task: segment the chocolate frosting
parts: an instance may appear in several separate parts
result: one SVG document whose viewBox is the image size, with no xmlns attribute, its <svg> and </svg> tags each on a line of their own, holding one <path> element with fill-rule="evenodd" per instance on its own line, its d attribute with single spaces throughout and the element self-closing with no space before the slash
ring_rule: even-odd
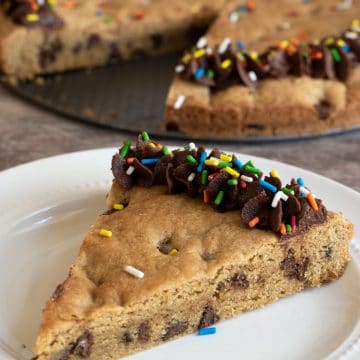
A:
<svg viewBox="0 0 360 360">
<path fill-rule="evenodd" d="M 317 78 L 346 80 L 349 76 L 351 69 L 358 65 L 360 60 L 360 43 L 359 26 L 354 25 L 340 36 L 327 37 L 321 40 L 310 43 L 301 42 L 296 39 L 289 41 L 282 42 L 276 46 L 272 46 L 259 55 L 244 49 L 236 49 L 230 45 L 225 52 L 220 44 L 213 48 L 208 46 L 202 49 L 194 48 L 190 51 L 186 51 L 179 65 L 181 65 L 179 74 L 183 79 L 194 81 L 215 90 L 220 90 L 232 85 L 239 84 L 255 88 L 259 80 L 269 78 L 282 78 L 288 76 L 311 76 Z"/>
<path fill-rule="evenodd" d="M 62 27 L 64 23 L 62 19 L 54 12 L 52 8 L 49 4 L 47 0 L 40 6 L 36 1 L 26 0 L 0 0 L 0 6 L 7 15 L 12 19 L 14 23 L 28 27 L 42 27 L 48 29 L 56 29 Z M 28 15 L 30 14 L 37 15 L 38 19 L 35 21 L 30 21 Z"/>
<path fill-rule="evenodd" d="M 203 147 L 186 146 L 170 152 L 158 143 L 149 139 L 148 136 L 139 135 L 134 147 L 124 145 L 112 158 L 112 170 L 115 180 L 123 187 L 128 189 L 135 185 L 150 187 L 154 185 L 166 185 L 168 194 L 186 193 L 189 197 L 197 197 L 208 203 L 217 211 L 223 212 L 233 210 L 238 210 L 242 221 L 250 226 L 279 233 L 282 240 L 307 231 L 310 227 L 325 221 L 327 217 L 327 212 L 322 202 L 311 195 L 314 202 L 305 197 L 310 191 L 293 179 L 285 188 L 279 178 L 270 174 L 264 177 L 261 171 L 254 166 L 251 161 L 242 165 L 234 155 L 230 156 L 214 148 L 208 155 Z M 273 206 L 275 194 L 283 195 L 281 199 Z M 224 157 L 232 160 L 227 162 L 223 162 Z M 255 226 L 250 224 L 256 218 Z M 211 163 L 214 160 L 217 164 Z"/>
</svg>

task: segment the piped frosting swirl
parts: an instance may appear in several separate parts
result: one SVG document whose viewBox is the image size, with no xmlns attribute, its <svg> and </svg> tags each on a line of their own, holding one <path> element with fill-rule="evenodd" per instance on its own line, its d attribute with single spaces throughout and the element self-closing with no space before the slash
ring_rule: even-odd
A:
<svg viewBox="0 0 360 360">
<path fill-rule="evenodd" d="M 115 180 L 123 187 L 127 189 L 136 186 L 150 187 L 154 185 L 165 185 L 169 194 L 185 193 L 192 198 L 198 198 L 210 205 L 217 211 L 224 212 L 238 210 L 242 221 L 250 227 L 271 230 L 280 235 L 282 240 L 306 231 L 313 225 L 324 222 L 327 216 L 327 212 L 321 200 L 317 199 L 305 186 L 302 179 L 293 180 L 284 187 L 276 171 L 271 171 L 268 176 L 263 176 L 263 172 L 250 161 L 243 163 L 234 155 L 227 154 L 215 148 L 208 153 L 203 146 L 197 147 L 191 143 L 183 148 L 172 151 L 153 140 L 145 132 L 138 136 L 134 147 L 128 140 L 124 145 L 112 158 L 112 170 Z"/>
</svg>

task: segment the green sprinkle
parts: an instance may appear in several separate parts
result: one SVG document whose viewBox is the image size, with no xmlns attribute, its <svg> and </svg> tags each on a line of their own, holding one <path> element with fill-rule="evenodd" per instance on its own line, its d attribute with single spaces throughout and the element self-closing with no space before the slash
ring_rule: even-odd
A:
<svg viewBox="0 0 360 360">
<path fill-rule="evenodd" d="M 340 54 L 339 53 L 337 49 L 333 48 L 330 50 L 333 58 L 334 58 L 335 62 L 340 62 L 341 60 Z"/>
<path fill-rule="evenodd" d="M 288 187 L 283 187 L 281 190 L 287 195 L 294 195 L 294 191 L 290 189 L 286 188 Z"/>
<path fill-rule="evenodd" d="M 236 179 L 230 179 L 227 181 L 228 185 L 235 186 L 239 183 L 238 182 Z"/>
<path fill-rule="evenodd" d="M 241 169 L 246 169 L 247 165 L 248 166 L 254 167 L 254 165 L 252 161 L 250 160 L 248 161 L 243 165 Z"/>
<path fill-rule="evenodd" d="M 109 24 L 111 24 L 113 20 L 111 17 L 107 17 L 104 19 L 104 23 Z"/>
<path fill-rule="evenodd" d="M 220 205 L 223 199 L 224 195 L 224 191 L 219 191 L 219 192 L 216 197 L 214 202 L 216 205 Z"/>
<path fill-rule="evenodd" d="M 131 145 L 131 141 L 129 140 L 127 140 L 124 144 L 120 152 L 120 155 L 124 158 L 126 157 L 129 149 Z"/>
<path fill-rule="evenodd" d="M 292 230 L 292 229 L 291 225 L 287 224 L 286 225 L 285 227 L 287 232 L 291 232 Z"/>
<path fill-rule="evenodd" d="M 143 131 L 142 134 L 143 141 L 149 141 L 150 139 L 149 134 L 145 131 Z"/>
<path fill-rule="evenodd" d="M 302 55 L 302 57 L 307 58 L 308 58 L 309 54 L 305 52 L 303 52 Z"/>
<path fill-rule="evenodd" d="M 218 167 L 223 168 L 229 167 L 232 168 L 233 166 L 233 164 L 228 162 L 221 161 L 218 163 Z"/>
<path fill-rule="evenodd" d="M 163 146 L 162 150 L 164 155 L 170 155 L 170 152 L 167 146 Z"/>
<path fill-rule="evenodd" d="M 196 159 L 191 155 L 188 155 L 186 158 L 188 162 L 193 163 L 191 164 L 197 165 L 198 163 Z"/>
<path fill-rule="evenodd" d="M 211 78 L 213 78 L 215 75 L 214 71 L 212 69 L 208 69 L 207 72 L 207 76 Z"/>
<path fill-rule="evenodd" d="M 202 173 L 201 179 L 201 183 L 202 185 L 206 185 L 207 184 L 208 176 L 208 170 L 203 170 Z"/>
<path fill-rule="evenodd" d="M 262 171 L 258 168 L 256 168 L 252 165 L 248 165 L 250 164 L 246 165 L 245 166 L 245 170 L 246 170 L 252 173 L 256 174 L 260 174 L 261 172 Z"/>
</svg>

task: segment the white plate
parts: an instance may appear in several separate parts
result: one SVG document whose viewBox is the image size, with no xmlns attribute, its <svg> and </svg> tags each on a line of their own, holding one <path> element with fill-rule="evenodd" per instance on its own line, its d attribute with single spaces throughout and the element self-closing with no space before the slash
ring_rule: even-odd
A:
<svg viewBox="0 0 360 360">
<path fill-rule="evenodd" d="M 57 284 L 65 278 L 69 267 L 76 255 L 83 236 L 98 214 L 105 210 L 105 195 L 111 185 L 110 159 L 116 149 L 102 149 L 58 156 L 23 165 L 0 173 L 0 350 L 0 359 L 29 359 L 41 318 L 41 310 L 46 300 L 52 293 Z M 274 304 L 218 324 L 216 335 L 202 337 L 191 335 L 136 355 L 133 359 L 179 359 L 200 357 L 210 359 L 292 359 L 360 359 L 360 243 L 359 238 L 352 240 L 351 249 L 352 261 L 339 281 L 283 299 Z M 359 234 L 360 194 L 335 182 L 302 169 L 257 157 L 239 154 L 241 160 L 253 159 L 258 167 L 266 171 L 276 167 L 284 179 L 301 176 L 318 197 L 324 198 L 328 208 L 341 211 L 355 224 Z"/>
</svg>

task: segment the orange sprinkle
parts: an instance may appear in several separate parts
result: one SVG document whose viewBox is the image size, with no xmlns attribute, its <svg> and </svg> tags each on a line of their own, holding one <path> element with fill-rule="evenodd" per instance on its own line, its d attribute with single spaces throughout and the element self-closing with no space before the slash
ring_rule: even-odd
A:
<svg viewBox="0 0 360 360">
<path fill-rule="evenodd" d="M 312 193 L 309 193 L 306 198 L 307 198 L 308 201 L 310 205 L 314 211 L 318 211 L 318 205 Z"/>
<path fill-rule="evenodd" d="M 308 32 L 305 31 L 305 32 L 300 33 L 298 36 L 302 39 L 307 39 L 309 35 Z"/>
<path fill-rule="evenodd" d="M 295 54 L 297 50 L 293 45 L 289 45 L 287 49 L 287 53 L 290 55 L 294 54 L 294 52 Z"/>
<path fill-rule="evenodd" d="M 134 162 L 135 158 L 136 157 L 131 157 L 127 159 L 127 163 L 130 164 L 132 164 Z"/>
<path fill-rule="evenodd" d="M 319 60 L 323 58 L 323 56 L 322 52 L 316 52 L 312 54 L 312 58 L 315 59 Z"/>
<path fill-rule="evenodd" d="M 293 45 L 298 46 L 299 44 L 299 40 L 297 38 L 293 37 L 294 38 L 290 38 L 292 39 L 290 40 Z"/>
<path fill-rule="evenodd" d="M 141 11 L 137 11 L 132 14 L 133 19 L 138 20 L 139 20 L 143 19 L 145 14 L 143 14 L 145 13 Z"/>
<path fill-rule="evenodd" d="M 62 3 L 62 7 L 66 8 L 67 9 L 71 9 L 75 8 L 75 2 L 72 0 L 67 0 Z"/>
<path fill-rule="evenodd" d="M 248 9 L 252 11 L 256 9 L 256 2 L 254 1 L 248 1 L 247 4 Z"/>
<path fill-rule="evenodd" d="M 206 190 L 204 190 L 203 195 L 204 199 L 203 197 L 205 203 L 209 203 L 209 199 L 208 194 Z"/>
<path fill-rule="evenodd" d="M 161 150 L 163 148 L 161 144 L 156 144 L 156 147 L 160 149 Z"/>
<path fill-rule="evenodd" d="M 286 233 L 286 228 L 284 223 L 282 223 L 280 227 L 280 231 L 281 235 L 287 234 Z"/>
<path fill-rule="evenodd" d="M 251 228 L 255 227 L 258 223 L 259 223 L 260 219 L 259 217 L 254 217 L 250 222 L 249 220 L 248 226 Z"/>
</svg>

